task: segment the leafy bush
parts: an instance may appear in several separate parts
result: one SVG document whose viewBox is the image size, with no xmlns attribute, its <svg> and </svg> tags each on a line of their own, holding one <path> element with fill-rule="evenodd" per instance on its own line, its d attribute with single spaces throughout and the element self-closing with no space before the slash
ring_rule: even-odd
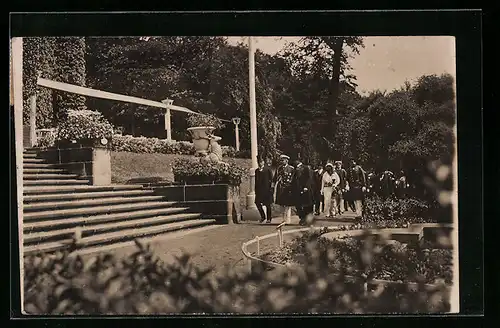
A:
<svg viewBox="0 0 500 328">
<path fill-rule="evenodd" d="M 190 113 L 187 117 L 187 122 L 190 128 L 191 127 L 213 127 L 216 129 L 220 129 L 224 127 L 224 125 L 220 119 L 213 115 L 207 114 L 209 115 L 203 114 L 196 114 Z"/>
<path fill-rule="evenodd" d="M 328 254 L 327 263 L 328 267 L 334 272 L 358 277 L 363 276 L 369 279 L 380 279 L 404 282 L 414 282 L 435 283 L 441 280 L 447 284 L 451 284 L 453 275 L 452 268 L 452 250 L 446 249 L 437 249 L 421 247 L 417 244 L 404 244 L 399 242 L 383 243 L 372 244 L 373 239 L 355 238 L 350 237 L 334 240 L 321 237 L 318 233 L 301 235 L 283 246 L 283 248 L 265 254 L 264 259 L 283 264 L 290 263 L 296 263 L 302 265 L 310 265 L 309 261 L 314 252 Z"/>
<path fill-rule="evenodd" d="M 49 132 L 48 133 L 44 133 L 36 138 L 36 147 L 45 148 L 49 147 L 53 147 L 55 145 L 56 137 L 55 133 Z"/>
<path fill-rule="evenodd" d="M 249 150 L 241 150 L 241 148 L 238 152 L 235 147 L 229 146 L 222 146 L 221 149 L 222 147 L 223 156 L 227 157 L 238 158 L 250 158 L 251 156 L 251 154 Z"/>
<path fill-rule="evenodd" d="M 77 141 L 82 140 L 89 140 L 105 138 L 110 139 L 113 134 L 113 127 L 102 115 L 102 114 L 96 111 L 86 110 L 68 110 L 65 117 L 62 120 L 57 129 L 56 138 L 58 140 L 70 141 L 75 140 Z"/>
<path fill-rule="evenodd" d="M 435 216 L 436 210 L 440 207 L 435 203 L 431 203 L 415 198 L 398 199 L 390 198 L 382 198 L 374 196 L 365 199 L 365 204 L 362 217 L 359 222 L 364 226 L 369 227 L 388 228 L 405 227 L 409 224 L 414 223 L 421 223 L 438 222 Z"/>
<path fill-rule="evenodd" d="M 449 299 L 443 289 L 411 292 L 404 287 L 388 287 L 384 289 L 365 293 L 362 281 L 347 282 L 340 276 L 332 275 L 322 267 L 320 257 L 311 258 L 311 265 L 304 268 L 293 268 L 289 270 L 264 272 L 256 268 L 252 273 L 236 272 L 230 269 L 216 278 L 210 276 L 211 269 L 201 270 L 191 263 L 189 255 L 180 256 L 171 264 L 164 264 L 156 258 L 149 248 L 137 242 L 138 251 L 120 262 L 110 254 L 103 254 L 84 261 L 78 256 L 72 256 L 68 253 L 59 253 L 54 256 L 43 254 L 26 256 L 24 260 L 24 309 L 29 314 L 65 314 L 69 315 L 102 314 L 155 314 L 178 313 L 385 313 L 424 313 L 449 311 Z"/>
<path fill-rule="evenodd" d="M 243 177 L 246 172 L 246 170 L 238 166 L 234 162 L 226 163 L 204 163 L 200 162 L 199 158 L 177 158 L 174 162 L 172 169 L 175 181 L 188 184 L 199 183 L 226 183 L 237 186 L 240 185 Z"/>
</svg>

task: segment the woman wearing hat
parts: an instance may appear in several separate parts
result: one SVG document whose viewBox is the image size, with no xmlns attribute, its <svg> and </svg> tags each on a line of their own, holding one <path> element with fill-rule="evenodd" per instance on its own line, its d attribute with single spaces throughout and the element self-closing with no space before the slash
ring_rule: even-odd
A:
<svg viewBox="0 0 500 328">
<path fill-rule="evenodd" d="M 321 193 L 324 197 L 324 207 L 325 205 L 324 211 L 326 214 L 326 218 L 335 216 L 336 210 L 336 204 L 332 204 L 332 200 L 335 200 L 335 197 L 332 197 L 338 186 L 340 182 L 340 178 L 338 174 L 334 171 L 334 167 L 332 163 L 327 163 L 325 167 L 326 172 L 323 175 L 321 187 Z"/>
<path fill-rule="evenodd" d="M 294 167 L 288 164 L 290 157 L 286 155 L 281 155 L 280 158 L 281 163 L 274 178 L 275 180 L 275 203 L 284 207 L 283 220 L 290 224 L 291 221 L 291 210 L 295 203 L 292 180 L 293 180 L 295 170 Z"/>
</svg>

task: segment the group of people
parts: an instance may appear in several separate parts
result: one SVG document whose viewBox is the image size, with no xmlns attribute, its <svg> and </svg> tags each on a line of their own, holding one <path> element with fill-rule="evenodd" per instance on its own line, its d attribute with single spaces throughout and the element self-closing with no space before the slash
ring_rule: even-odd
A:
<svg viewBox="0 0 500 328">
<path fill-rule="evenodd" d="M 255 173 L 255 202 L 261 217 L 260 223 L 272 221 L 271 204 L 276 204 L 284 207 L 283 222 L 291 223 L 291 211 L 294 206 L 300 220 L 299 225 L 305 225 L 312 219 L 313 214 L 318 215 L 324 212 L 326 217 L 333 217 L 340 215 L 350 207 L 358 216 L 362 215 L 363 200 L 367 185 L 367 174 L 353 159 L 350 169 L 346 170 L 342 167 L 342 162 L 329 163 L 314 170 L 309 166 L 302 163 L 300 159 L 295 160 L 294 166 L 289 164 L 290 157 L 286 155 L 280 155 L 280 163 L 275 174 L 263 159 L 259 159 L 259 166 Z"/>
</svg>

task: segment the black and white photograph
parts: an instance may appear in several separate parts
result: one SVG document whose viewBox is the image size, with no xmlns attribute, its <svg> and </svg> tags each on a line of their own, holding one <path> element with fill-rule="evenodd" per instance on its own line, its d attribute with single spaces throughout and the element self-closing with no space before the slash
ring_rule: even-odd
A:
<svg viewBox="0 0 500 328">
<path fill-rule="evenodd" d="M 66 36 L 12 37 L 10 109 L 15 113 L 19 250 L 22 313 L 29 316 L 60 315 L 282 314 L 364 315 L 375 314 L 436 314 L 459 313 L 458 214 L 456 69 L 455 40 L 454 36 L 339 36 L 250 36 Z"/>
</svg>

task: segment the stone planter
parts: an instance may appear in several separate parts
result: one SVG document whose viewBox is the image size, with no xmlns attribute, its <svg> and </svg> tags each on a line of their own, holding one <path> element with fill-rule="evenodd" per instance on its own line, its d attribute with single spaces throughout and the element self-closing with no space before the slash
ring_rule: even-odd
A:
<svg viewBox="0 0 500 328">
<path fill-rule="evenodd" d="M 81 139 L 79 140 L 60 140 L 56 142 L 56 147 L 59 149 L 65 149 L 86 148 L 90 147 L 93 148 L 108 148 L 111 140 L 107 139 L 107 144 L 103 144 L 100 139 Z"/>
<path fill-rule="evenodd" d="M 212 133 L 215 128 L 216 127 L 205 126 L 201 126 L 199 127 L 191 127 L 187 129 L 190 132 L 195 149 L 198 155 L 199 154 L 206 154 L 209 145 L 208 134 L 208 133 Z"/>
</svg>

